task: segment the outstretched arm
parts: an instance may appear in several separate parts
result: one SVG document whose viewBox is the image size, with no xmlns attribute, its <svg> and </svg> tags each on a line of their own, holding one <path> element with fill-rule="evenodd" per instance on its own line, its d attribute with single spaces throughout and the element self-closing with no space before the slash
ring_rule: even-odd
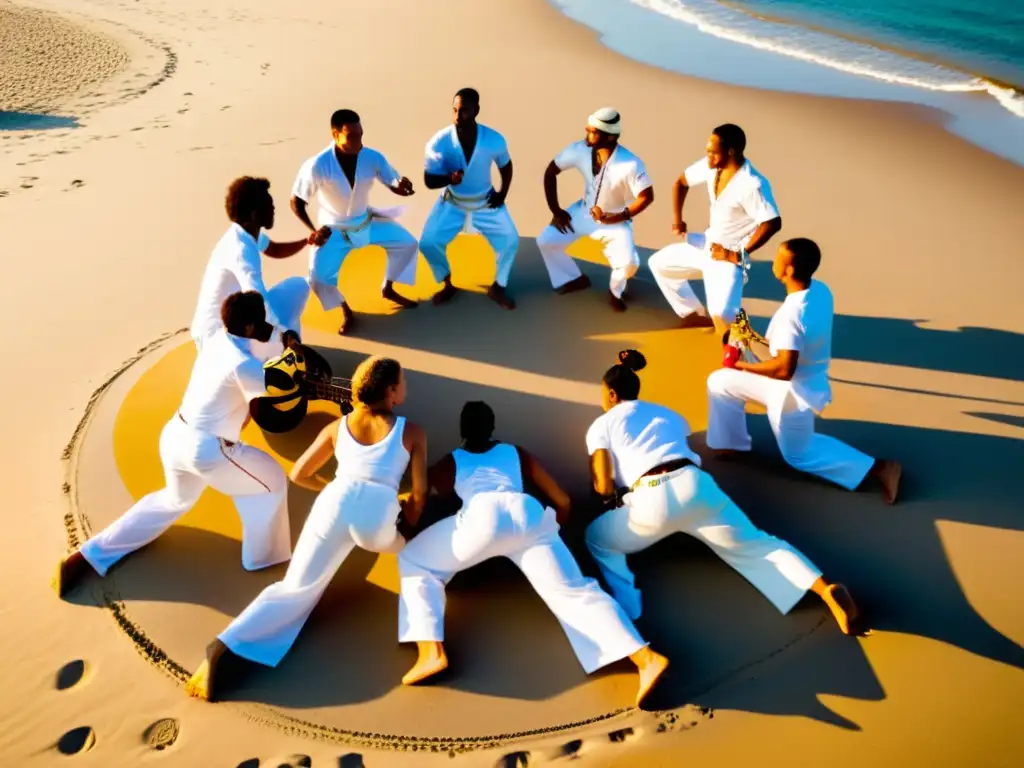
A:
<svg viewBox="0 0 1024 768">
<path fill-rule="evenodd" d="M 294 255 L 300 251 L 309 243 L 309 237 L 303 239 L 294 241 L 278 242 L 272 241 L 265 251 L 263 252 L 268 258 L 279 259 L 287 258 Z"/>
<path fill-rule="evenodd" d="M 321 431 L 311 445 L 299 458 L 294 465 L 289 475 L 292 482 L 301 487 L 318 492 L 323 490 L 329 483 L 316 474 L 330 459 L 334 454 L 340 420 L 335 420 Z"/>
<path fill-rule="evenodd" d="M 536 486 L 541 493 L 556 511 L 557 520 L 561 526 L 567 521 L 571 512 L 571 501 L 568 495 L 545 469 L 536 458 L 524 449 L 517 446 L 523 476 Z"/>
</svg>

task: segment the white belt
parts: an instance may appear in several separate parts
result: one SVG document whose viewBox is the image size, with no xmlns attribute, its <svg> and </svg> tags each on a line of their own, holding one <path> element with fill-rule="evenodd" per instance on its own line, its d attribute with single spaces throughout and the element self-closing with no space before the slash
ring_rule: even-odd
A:
<svg viewBox="0 0 1024 768">
<path fill-rule="evenodd" d="M 481 195 L 471 197 L 456 195 L 450 187 L 445 189 L 443 199 L 447 202 L 461 209 L 461 210 L 470 212 L 483 209 L 487 204 L 491 189 Z"/>
</svg>

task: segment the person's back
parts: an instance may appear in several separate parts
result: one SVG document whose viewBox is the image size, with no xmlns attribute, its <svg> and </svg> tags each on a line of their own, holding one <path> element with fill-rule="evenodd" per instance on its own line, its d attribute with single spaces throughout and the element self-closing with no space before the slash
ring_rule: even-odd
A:
<svg viewBox="0 0 1024 768">
<path fill-rule="evenodd" d="M 241 429 L 249 413 L 249 400 L 264 393 L 262 364 L 248 350 L 249 340 L 231 335 L 222 330 L 210 336 L 196 360 L 179 410 L 182 420 L 192 427 L 232 442 L 238 442 Z"/>
<path fill-rule="evenodd" d="M 220 309 L 226 297 L 243 289 L 239 277 L 241 270 L 246 269 L 259 273 L 261 269 L 260 255 L 271 243 L 265 232 L 261 232 L 257 241 L 236 223 L 232 223 L 213 249 L 202 279 L 198 300 L 190 331 L 193 338 L 202 338 L 223 327 L 220 315 Z"/>
<path fill-rule="evenodd" d="M 689 424 L 683 416 L 664 406 L 643 400 L 627 400 L 617 404 L 594 422 L 587 434 L 587 446 L 606 447 L 613 457 L 617 484 L 630 488 L 644 473 L 657 466 L 676 459 L 686 459 L 700 467 L 700 457 L 690 449 L 687 439 L 691 433 Z"/>
<path fill-rule="evenodd" d="M 467 507 L 474 496 L 481 493 L 494 492 L 523 492 L 522 470 L 518 448 L 514 445 L 495 441 L 490 447 L 480 450 L 455 449 L 452 453 L 455 464 L 455 492 L 463 502 L 463 508 Z"/>
<path fill-rule="evenodd" d="M 403 436 L 406 419 L 400 416 L 375 414 L 368 409 L 358 408 L 339 420 L 335 454 L 338 464 L 336 477 L 372 482 L 397 490 L 409 462 L 410 455 L 404 444 Z"/>
</svg>

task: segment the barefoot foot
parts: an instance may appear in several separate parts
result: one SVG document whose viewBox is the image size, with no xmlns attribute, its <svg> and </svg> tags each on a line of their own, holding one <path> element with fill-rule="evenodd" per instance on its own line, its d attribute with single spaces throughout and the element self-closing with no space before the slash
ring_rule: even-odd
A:
<svg viewBox="0 0 1024 768">
<path fill-rule="evenodd" d="M 53 587 L 59 597 L 64 597 L 65 594 L 76 586 L 88 572 L 91 567 L 80 551 L 76 551 L 63 558 L 58 565 L 57 571 L 53 580 Z"/>
<path fill-rule="evenodd" d="M 857 634 L 857 621 L 859 617 L 859 610 L 845 586 L 841 584 L 831 584 L 824 590 L 821 597 L 832 613 L 843 633 L 847 635 Z"/>
<path fill-rule="evenodd" d="M 435 293 L 432 299 L 432 304 L 439 305 L 447 303 L 456 296 L 458 290 L 454 285 L 447 281 L 439 292 Z"/>
<path fill-rule="evenodd" d="M 397 293 L 394 289 L 389 287 L 382 290 L 382 297 L 393 302 L 406 309 L 413 309 L 417 307 L 418 303 Z"/>
<path fill-rule="evenodd" d="M 697 311 L 680 318 L 679 327 L 683 329 L 698 328 L 715 328 L 715 324 L 711 318 L 701 312 Z"/>
<path fill-rule="evenodd" d="M 640 680 L 636 701 L 636 707 L 640 705 L 666 670 L 669 663 L 667 658 L 645 646 L 629 657 L 638 668 Z"/>
<path fill-rule="evenodd" d="M 514 310 L 516 305 L 513 299 L 507 295 L 505 287 L 501 286 L 494 282 L 488 289 L 487 296 L 493 301 L 503 308 L 509 310 Z"/>
<path fill-rule="evenodd" d="M 193 697 L 208 701 L 215 701 L 216 690 L 215 686 L 216 674 L 219 662 L 224 653 L 229 650 L 220 640 L 216 640 L 207 647 L 206 657 L 198 669 L 189 680 L 186 685 L 186 692 Z"/>
<path fill-rule="evenodd" d="M 627 309 L 627 305 L 623 299 L 619 297 L 616 297 L 609 289 L 608 296 L 608 301 L 613 310 L 617 312 L 625 312 Z"/>
<path fill-rule="evenodd" d="M 592 285 L 590 279 L 585 275 L 581 275 L 565 284 L 554 290 L 557 294 L 564 295 L 589 288 Z"/>
<path fill-rule="evenodd" d="M 403 685 L 412 685 L 432 676 L 447 668 L 448 662 L 443 645 L 439 642 L 418 642 L 419 656 L 417 662 L 406 674 L 402 679 Z"/>
<path fill-rule="evenodd" d="M 881 486 L 883 498 L 887 504 L 894 504 L 897 498 L 902 471 L 902 467 L 898 462 L 889 460 L 879 460 L 876 465 L 874 473 Z"/>
<path fill-rule="evenodd" d="M 352 332 L 356 324 L 355 315 L 347 304 L 346 302 L 341 305 L 342 313 L 342 321 L 338 329 L 338 335 L 345 335 Z"/>
</svg>

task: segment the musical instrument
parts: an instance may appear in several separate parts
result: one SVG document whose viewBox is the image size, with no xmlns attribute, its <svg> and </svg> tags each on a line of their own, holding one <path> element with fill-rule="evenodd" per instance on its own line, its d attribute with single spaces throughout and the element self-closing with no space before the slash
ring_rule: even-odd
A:
<svg viewBox="0 0 1024 768">
<path fill-rule="evenodd" d="M 747 362 L 757 362 L 761 359 L 753 352 L 752 345 L 757 344 L 768 348 L 769 342 L 751 326 L 745 310 L 741 308 L 732 324 L 723 337 L 723 344 L 731 344 L 741 350 L 741 359 Z"/>
<path fill-rule="evenodd" d="M 253 419 L 265 432 L 282 433 L 296 428 L 306 416 L 309 400 L 326 400 L 340 404 L 342 415 L 352 412 L 350 380 L 333 376 L 329 363 L 315 351 L 299 344 L 296 348 L 288 348 L 280 355 L 264 363 L 264 377 L 267 395 L 253 400 L 250 410 Z"/>
</svg>

